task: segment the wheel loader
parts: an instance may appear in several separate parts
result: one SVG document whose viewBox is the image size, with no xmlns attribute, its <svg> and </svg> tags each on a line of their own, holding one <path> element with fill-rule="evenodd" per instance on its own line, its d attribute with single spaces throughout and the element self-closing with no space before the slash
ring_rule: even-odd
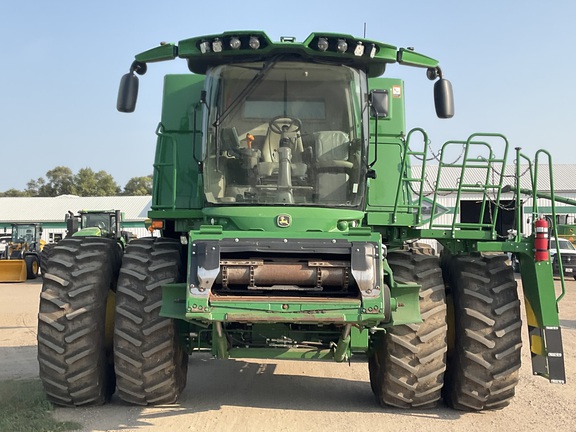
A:
<svg viewBox="0 0 576 432">
<path fill-rule="evenodd" d="M 290 36 L 275 42 L 261 31 L 232 31 L 165 43 L 137 55 L 120 84 L 116 108 L 121 112 L 134 112 L 140 78 L 152 63 L 183 59 L 189 71 L 164 77 L 161 120 L 157 127 L 150 225 L 153 235 L 130 242 L 120 263 L 112 239 L 93 237 L 63 239 L 56 249 L 41 294 L 38 334 L 40 376 L 50 401 L 65 406 L 103 404 L 115 390 L 123 402 L 139 405 L 175 403 L 186 384 L 188 356 L 203 350 L 220 359 L 244 358 L 311 361 L 366 362 L 376 403 L 408 409 L 431 408 L 442 400 L 454 409 L 476 411 L 503 408 L 513 399 L 521 365 L 521 331 L 528 331 L 533 372 L 557 383 L 565 383 L 562 343 L 551 263 L 536 201 L 533 208 L 534 232 L 522 233 L 518 194 L 510 226 L 502 228 L 504 171 L 513 150 L 516 162 L 530 161 L 530 170 L 523 172 L 516 165 L 515 183 L 527 183 L 536 194 L 538 158 L 552 166 L 550 153 L 538 151 L 533 162 L 517 148 L 512 150 L 504 134 L 478 132 L 463 140 L 448 141 L 433 156 L 427 133 L 421 128 L 406 129 L 404 81 L 384 74 L 390 64 L 419 68 L 433 85 L 436 116 L 448 120 L 454 113 L 452 88 L 436 60 L 413 50 L 340 33 L 313 33 L 300 43 Z M 519 256 L 528 325 L 522 326 L 518 289 L 506 252 Z M 449 214 L 439 217 L 441 196 L 454 198 Z M 437 176 L 426 175 L 430 157 L 437 156 Z M 472 195 L 475 212 L 462 212 L 464 197 Z M 434 240 L 443 248 L 440 257 L 422 244 Z"/>
<path fill-rule="evenodd" d="M 11 224 L 11 238 L 7 243 L 4 250 L 0 256 L 0 282 L 23 282 L 29 279 L 36 279 L 41 269 L 41 263 L 40 254 L 46 242 L 41 239 L 42 233 L 42 225 L 37 223 L 30 223 L 28 224 Z"/>
</svg>

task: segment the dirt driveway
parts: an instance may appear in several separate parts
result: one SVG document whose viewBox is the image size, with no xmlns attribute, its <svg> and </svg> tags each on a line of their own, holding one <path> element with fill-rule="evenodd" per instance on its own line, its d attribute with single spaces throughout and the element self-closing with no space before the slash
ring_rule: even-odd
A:
<svg viewBox="0 0 576 432">
<path fill-rule="evenodd" d="M 464 413 L 441 407 L 431 410 L 415 410 L 383 409 L 376 404 L 371 393 L 366 363 L 354 363 L 350 365 L 314 362 L 242 360 L 215 360 L 206 355 L 192 356 L 189 365 L 188 385 L 179 403 L 165 407 L 146 408 L 129 406 L 114 398 L 111 404 L 100 407 L 55 410 L 57 419 L 78 421 L 85 425 L 85 431 L 135 431 L 150 430 L 173 431 L 351 431 L 474 431 L 526 431 L 540 429 L 555 431 L 576 431 L 576 425 L 576 282 L 570 280 L 567 284 L 568 294 L 560 305 L 568 381 L 567 385 L 552 385 L 543 378 L 531 376 L 529 355 L 526 340 L 523 347 L 523 365 L 515 399 L 510 406 L 500 411 L 476 413 Z M 36 333 L 38 301 L 41 279 L 31 283 L 17 284 L 0 284 L 0 380 L 38 376 L 36 357 Z"/>
</svg>

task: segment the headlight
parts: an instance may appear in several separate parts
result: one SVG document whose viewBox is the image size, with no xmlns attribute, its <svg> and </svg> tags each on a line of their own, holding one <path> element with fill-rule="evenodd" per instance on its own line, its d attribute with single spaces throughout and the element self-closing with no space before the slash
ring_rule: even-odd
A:
<svg viewBox="0 0 576 432">
<path fill-rule="evenodd" d="M 232 37 L 229 42 L 230 48 L 235 50 L 240 48 L 241 46 L 241 42 L 239 38 L 237 37 Z"/>
<path fill-rule="evenodd" d="M 202 41 L 200 44 L 200 50 L 202 54 L 207 53 L 211 51 L 210 44 L 208 41 Z"/>
<path fill-rule="evenodd" d="M 365 48 L 361 41 L 358 41 L 357 46 L 356 46 L 354 51 L 354 55 L 358 56 L 362 56 L 364 53 Z"/>
<path fill-rule="evenodd" d="M 221 40 L 217 38 L 212 43 L 212 50 L 215 52 L 222 52 L 222 42 Z"/>
<path fill-rule="evenodd" d="M 377 50 L 376 45 L 372 44 L 371 46 L 370 53 L 370 58 L 374 58 L 376 54 Z"/>
<path fill-rule="evenodd" d="M 339 39 L 337 43 L 337 51 L 343 53 L 347 51 L 348 45 L 345 39 Z"/>
<path fill-rule="evenodd" d="M 250 37 L 249 44 L 250 48 L 254 49 L 258 49 L 260 47 L 260 43 L 259 39 L 255 36 L 251 36 L 253 37 Z"/>
<path fill-rule="evenodd" d="M 318 40 L 318 44 L 317 46 L 320 51 L 325 51 L 327 50 L 329 45 L 328 40 L 328 39 L 324 37 L 320 37 Z"/>
</svg>

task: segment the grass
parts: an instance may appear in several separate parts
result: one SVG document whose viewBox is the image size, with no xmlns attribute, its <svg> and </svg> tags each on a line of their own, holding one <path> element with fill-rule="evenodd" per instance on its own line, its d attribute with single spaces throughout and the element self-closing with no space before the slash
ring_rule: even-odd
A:
<svg viewBox="0 0 576 432">
<path fill-rule="evenodd" d="M 21 432 L 47 432 L 72 431 L 81 429 L 82 427 L 79 423 L 71 422 L 61 422 L 57 421 L 52 417 L 53 407 L 46 397 L 40 381 L 38 380 L 13 380 L 0 382 L 0 431 Z"/>
</svg>

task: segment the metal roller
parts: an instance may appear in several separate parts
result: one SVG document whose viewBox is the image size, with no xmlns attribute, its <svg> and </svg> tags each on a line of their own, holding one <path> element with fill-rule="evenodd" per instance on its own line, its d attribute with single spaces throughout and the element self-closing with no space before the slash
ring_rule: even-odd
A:
<svg viewBox="0 0 576 432">
<path fill-rule="evenodd" d="M 260 260 L 226 260 L 220 262 L 221 272 L 215 282 L 225 287 L 232 285 L 244 285 L 250 287 L 257 287 L 280 285 L 306 287 L 338 287 L 347 288 L 349 281 L 350 262 L 341 261 L 289 261 L 267 262 Z"/>
</svg>

